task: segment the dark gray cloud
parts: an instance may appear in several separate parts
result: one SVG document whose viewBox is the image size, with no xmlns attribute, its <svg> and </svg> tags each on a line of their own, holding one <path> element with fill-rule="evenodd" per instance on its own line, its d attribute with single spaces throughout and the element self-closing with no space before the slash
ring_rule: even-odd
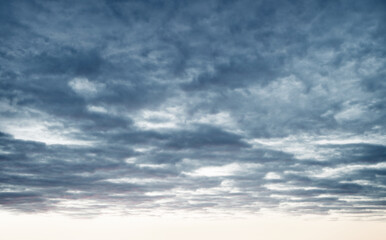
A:
<svg viewBox="0 0 386 240">
<path fill-rule="evenodd" d="M 116 212 L 130 214 L 154 213 L 165 211 L 238 212 L 256 213 L 267 210 L 298 214 L 345 214 L 378 218 L 384 214 L 386 197 L 385 80 L 385 3 L 381 1 L 191 1 L 36 1 L 1 1 L 0 9 L 0 207 L 12 211 L 36 212 L 49 211 L 89 215 Z"/>
</svg>

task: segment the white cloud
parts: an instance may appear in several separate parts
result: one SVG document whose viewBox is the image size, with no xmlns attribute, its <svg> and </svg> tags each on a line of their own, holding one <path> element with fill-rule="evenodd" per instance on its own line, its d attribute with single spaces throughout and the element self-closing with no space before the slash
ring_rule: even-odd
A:
<svg viewBox="0 0 386 240">
<path fill-rule="evenodd" d="M 99 106 L 89 105 L 88 107 L 87 105 L 87 110 L 91 112 L 100 113 L 107 113 L 108 111 L 103 107 Z"/>
<path fill-rule="evenodd" d="M 233 164 L 230 164 L 222 166 L 217 166 L 203 167 L 198 169 L 191 173 L 187 173 L 188 175 L 197 176 L 213 177 L 224 176 L 231 176 L 235 174 L 237 172 L 241 170 L 242 170 L 239 164 L 235 163 L 231 163 Z"/>
<path fill-rule="evenodd" d="M 42 142 L 49 145 L 53 144 L 72 145 L 91 145 L 92 143 L 88 141 L 80 140 L 72 138 L 69 135 L 78 131 L 72 128 L 66 127 L 59 123 L 41 119 L 22 119 L 24 120 L 12 121 L 4 121 L 0 123 L 0 127 L 2 128 L 4 132 L 11 134 L 15 139 Z"/>
<path fill-rule="evenodd" d="M 335 114 L 334 118 L 339 122 L 357 120 L 355 119 L 360 119 L 361 117 L 364 113 L 363 109 L 359 106 L 356 106 L 356 105 L 347 108 L 340 112 L 336 114 Z"/>
<path fill-rule="evenodd" d="M 246 163 L 245 164 L 239 163 L 232 163 L 227 165 L 219 166 L 212 166 L 202 167 L 192 172 L 188 173 L 185 172 L 185 174 L 192 176 L 215 177 L 226 176 L 231 176 L 242 173 L 246 173 L 250 170 L 254 168 L 257 168 L 261 166 L 260 164 Z"/>
<path fill-rule="evenodd" d="M 144 110 L 134 117 L 133 117 L 135 121 L 135 125 L 142 129 L 150 130 L 151 129 L 159 129 L 157 130 L 163 129 L 178 128 L 183 121 L 180 117 L 182 116 L 181 109 L 177 107 L 169 107 L 154 111 L 150 110 Z"/>
<path fill-rule="evenodd" d="M 104 85 L 99 83 L 95 83 L 88 80 L 87 78 L 83 77 L 77 77 L 73 79 L 68 83 L 71 88 L 78 94 L 84 97 L 92 97 L 94 96 L 104 88 Z"/>
<path fill-rule="evenodd" d="M 278 174 L 274 172 L 270 172 L 266 174 L 265 179 L 271 179 L 269 180 L 277 179 L 281 179 L 281 176 Z"/>
</svg>

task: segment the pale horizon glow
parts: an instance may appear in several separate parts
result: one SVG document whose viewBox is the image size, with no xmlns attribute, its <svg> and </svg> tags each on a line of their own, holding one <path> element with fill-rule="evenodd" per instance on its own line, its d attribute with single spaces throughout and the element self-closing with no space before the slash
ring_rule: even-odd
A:
<svg viewBox="0 0 386 240">
<path fill-rule="evenodd" d="M 57 240 L 80 239 L 105 240 L 113 238 L 119 240 L 129 239 L 142 240 L 181 240 L 211 239 L 232 240 L 236 239 L 251 240 L 261 239 L 268 240 L 307 240 L 311 239 L 316 240 L 334 239 L 341 240 L 361 240 L 365 239 L 378 240 L 383 240 L 386 235 L 386 226 L 384 222 L 380 221 L 329 220 L 325 218 L 308 217 L 308 218 L 270 216 L 270 217 L 229 218 L 217 219 L 188 218 L 172 216 L 156 217 L 124 216 L 101 216 L 89 219 L 85 219 L 55 215 L 12 214 L 0 212 L 1 237 L 8 240 L 30 240 L 53 239 Z"/>
</svg>

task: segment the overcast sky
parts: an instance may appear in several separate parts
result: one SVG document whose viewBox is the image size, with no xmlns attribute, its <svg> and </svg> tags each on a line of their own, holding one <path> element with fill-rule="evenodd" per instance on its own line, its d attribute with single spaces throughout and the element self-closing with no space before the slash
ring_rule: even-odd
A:
<svg viewBox="0 0 386 240">
<path fill-rule="evenodd" d="M 301 216 L 312 214 L 385 221 L 386 206 L 386 1 L 143 1 L 103 0 L 89 1 L 16 1 L 0 1 L 0 207 L 2 211 L 24 213 L 54 213 L 88 217 L 109 214 L 148 216 L 179 213 L 218 216 L 258 215 L 269 212 Z"/>
</svg>

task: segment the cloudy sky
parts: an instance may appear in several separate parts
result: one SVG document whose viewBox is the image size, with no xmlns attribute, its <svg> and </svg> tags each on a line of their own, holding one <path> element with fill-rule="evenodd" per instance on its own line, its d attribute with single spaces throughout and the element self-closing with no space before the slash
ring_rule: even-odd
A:
<svg viewBox="0 0 386 240">
<path fill-rule="evenodd" d="M 344 218 L 385 221 L 386 207 L 386 6 L 384 1 L 150 1 L 99 0 L 91 1 L 16 1 L 0 1 L 0 209 L 3 214 L 50 213 L 84 217 L 107 215 L 160 216 L 177 214 L 213 217 L 224 216 L 258 215 L 270 213 L 297 216 L 317 215 Z"/>
</svg>

